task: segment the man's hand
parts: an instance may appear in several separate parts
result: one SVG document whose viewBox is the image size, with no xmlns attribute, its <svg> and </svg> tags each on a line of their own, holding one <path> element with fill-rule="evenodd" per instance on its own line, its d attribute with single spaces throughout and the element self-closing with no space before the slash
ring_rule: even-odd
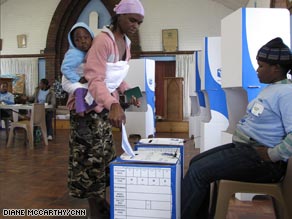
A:
<svg viewBox="0 0 292 219">
<path fill-rule="evenodd" d="M 256 146 L 258 147 L 254 147 L 258 153 L 262 160 L 267 161 L 272 161 L 269 156 L 268 153 L 268 147 L 264 146 Z"/>
<path fill-rule="evenodd" d="M 108 118 L 110 122 L 113 127 L 120 128 L 122 127 L 122 123 L 125 123 L 126 121 L 126 117 L 124 112 L 122 108 L 119 103 L 113 103 L 111 106 L 109 113 Z"/>
</svg>

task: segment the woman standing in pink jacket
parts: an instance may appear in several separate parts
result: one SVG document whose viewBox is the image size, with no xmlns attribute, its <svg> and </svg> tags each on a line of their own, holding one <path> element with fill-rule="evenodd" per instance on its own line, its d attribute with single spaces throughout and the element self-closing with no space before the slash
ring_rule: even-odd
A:
<svg viewBox="0 0 292 219">
<path fill-rule="evenodd" d="M 122 0 L 114 9 L 116 14 L 112 19 L 112 24 L 104 28 L 102 32 L 94 38 L 92 45 L 87 54 L 84 71 L 84 75 L 88 83 L 88 89 L 97 105 L 93 110 L 85 114 L 86 123 L 91 131 L 90 133 L 81 137 L 76 134 L 78 125 L 76 113 L 74 109 L 74 98 L 69 99 L 68 104 L 70 111 L 70 122 L 71 128 L 69 145 L 70 147 L 68 185 L 70 193 L 73 197 L 88 199 L 91 219 L 98 218 L 109 218 L 109 207 L 105 199 L 105 194 L 106 188 L 109 184 L 109 164 L 115 157 L 115 150 L 112 135 L 112 126 L 119 128 L 126 122 L 125 114 L 119 102 L 119 94 L 123 94 L 125 90 L 129 89 L 128 85 L 124 80 L 127 74 L 129 67 L 128 62 L 131 56 L 130 51 L 130 41 L 127 35 L 135 33 L 138 29 L 144 18 L 144 8 L 139 0 Z M 136 106 L 140 106 L 140 102 L 134 98 L 130 102 Z"/>
</svg>

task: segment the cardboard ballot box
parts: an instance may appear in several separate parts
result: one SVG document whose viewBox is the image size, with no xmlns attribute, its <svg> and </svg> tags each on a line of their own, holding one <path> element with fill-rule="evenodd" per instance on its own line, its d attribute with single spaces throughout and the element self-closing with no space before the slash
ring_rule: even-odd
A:
<svg viewBox="0 0 292 219">
<path fill-rule="evenodd" d="M 180 153 L 178 152 L 175 157 L 168 154 L 156 151 L 135 151 L 135 158 L 124 154 L 115 160 L 110 165 L 110 195 L 111 219 L 135 219 L 139 218 L 148 219 L 180 219 L 180 203 L 181 181 L 181 174 Z"/>
<path fill-rule="evenodd" d="M 183 179 L 184 171 L 184 139 L 176 138 L 148 138 L 146 139 L 140 139 L 140 141 L 134 146 L 134 150 L 139 151 L 143 151 L 147 150 L 164 152 L 173 154 L 175 156 L 178 152 L 180 153 L 181 165 L 181 176 Z"/>
</svg>

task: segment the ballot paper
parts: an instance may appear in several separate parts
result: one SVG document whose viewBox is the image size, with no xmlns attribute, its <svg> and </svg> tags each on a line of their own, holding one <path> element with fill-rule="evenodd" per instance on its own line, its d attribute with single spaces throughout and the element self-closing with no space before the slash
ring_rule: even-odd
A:
<svg viewBox="0 0 292 219">
<path fill-rule="evenodd" d="M 139 143 L 141 144 L 158 145 L 184 145 L 184 139 L 176 138 L 149 138 L 145 139 L 140 139 Z"/>
<path fill-rule="evenodd" d="M 176 164 L 180 159 L 180 153 L 170 153 L 154 151 L 135 151 L 135 156 L 133 157 L 130 156 L 125 153 L 120 156 L 120 159 L 126 161 L 130 162 L 143 163 L 157 163 L 172 164 Z"/>
<path fill-rule="evenodd" d="M 122 148 L 127 155 L 132 158 L 133 157 L 135 157 L 135 153 L 134 153 L 130 144 L 128 140 L 126 129 L 124 124 L 122 124 Z"/>
</svg>

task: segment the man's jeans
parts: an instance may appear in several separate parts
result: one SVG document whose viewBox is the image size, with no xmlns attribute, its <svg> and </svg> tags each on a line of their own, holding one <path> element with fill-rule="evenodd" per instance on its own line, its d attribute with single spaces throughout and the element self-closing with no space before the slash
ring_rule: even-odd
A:
<svg viewBox="0 0 292 219">
<path fill-rule="evenodd" d="M 240 181 L 265 183 L 272 182 L 276 182 L 281 180 L 285 173 L 287 165 L 285 162 L 281 161 L 275 163 L 264 161 L 260 158 L 256 150 L 252 146 L 238 143 L 235 144 L 232 143 L 220 146 L 202 153 L 194 157 L 190 162 L 189 168 L 182 182 L 181 203 L 181 219 L 194 219 L 200 218 L 204 219 L 208 218 L 208 208 L 210 188 L 210 183 L 220 179 L 235 180 Z"/>
</svg>

